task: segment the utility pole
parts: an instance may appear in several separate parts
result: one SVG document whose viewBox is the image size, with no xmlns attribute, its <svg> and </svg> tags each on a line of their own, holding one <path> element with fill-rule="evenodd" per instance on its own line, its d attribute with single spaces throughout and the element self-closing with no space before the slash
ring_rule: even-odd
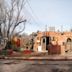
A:
<svg viewBox="0 0 72 72">
<path fill-rule="evenodd" d="M 47 25 L 45 25 L 45 36 L 47 36 Z"/>
<path fill-rule="evenodd" d="M 63 33 L 63 25 L 61 25 L 61 33 Z"/>
<path fill-rule="evenodd" d="M 1 22 L 0 24 L 0 37 L 1 35 Z"/>
<path fill-rule="evenodd" d="M 31 43 L 32 43 L 31 49 L 33 52 L 34 42 L 34 34 L 32 33 Z"/>
<path fill-rule="evenodd" d="M 1 43 L 2 36 L 1 27 L 1 21 L 0 23 L 0 45 Z"/>
<path fill-rule="evenodd" d="M 47 50 L 47 24 L 45 27 L 45 47 Z"/>
</svg>

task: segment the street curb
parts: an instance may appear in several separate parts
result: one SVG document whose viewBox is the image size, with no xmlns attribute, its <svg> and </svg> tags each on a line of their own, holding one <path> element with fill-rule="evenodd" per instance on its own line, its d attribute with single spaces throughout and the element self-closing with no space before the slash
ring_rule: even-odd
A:
<svg viewBox="0 0 72 72">
<path fill-rule="evenodd" d="M 0 59 L 11 60 L 43 60 L 56 61 L 72 61 L 72 56 L 53 56 L 49 57 L 0 57 Z"/>
</svg>

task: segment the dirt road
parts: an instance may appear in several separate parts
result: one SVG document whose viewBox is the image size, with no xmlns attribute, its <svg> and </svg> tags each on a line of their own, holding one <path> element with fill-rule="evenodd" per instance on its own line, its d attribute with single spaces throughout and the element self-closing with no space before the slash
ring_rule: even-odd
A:
<svg viewBox="0 0 72 72">
<path fill-rule="evenodd" d="M 64 61 L 62 62 L 62 61 L 55 61 L 55 62 L 54 61 L 48 61 L 48 63 L 47 64 L 38 64 L 38 63 L 37 64 L 35 63 L 35 64 L 31 64 L 31 61 L 30 62 L 29 61 L 22 61 L 17 63 L 11 63 L 11 64 L 8 63 L 7 65 L 4 61 L 5 64 L 2 63 L 2 64 L 0 64 L 0 72 L 72 72 L 72 61 Z M 0 63 L 1 63 L 1 62 Z"/>
</svg>

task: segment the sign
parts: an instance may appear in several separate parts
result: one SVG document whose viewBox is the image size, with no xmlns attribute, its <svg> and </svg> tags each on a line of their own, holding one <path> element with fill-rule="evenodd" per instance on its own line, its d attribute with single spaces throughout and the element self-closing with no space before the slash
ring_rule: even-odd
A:
<svg viewBox="0 0 72 72">
<path fill-rule="evenodd" d="M 40 46 L 38 46 L 38 51 L 41 52 L 42 52 L 42 47 Z"/>
</svg>

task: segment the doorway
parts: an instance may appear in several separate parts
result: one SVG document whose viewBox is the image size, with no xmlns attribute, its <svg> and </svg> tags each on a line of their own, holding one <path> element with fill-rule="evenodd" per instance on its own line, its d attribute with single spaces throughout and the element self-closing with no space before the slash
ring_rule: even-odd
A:
<svg viewBox="0 0 72 72">
<path fill-rule="evenodd" d="M 47 38 L 46 36 L 46 50 L 48 50 L 48 46 L 50 42 L 51 37 L 50 39 L 49 35 Z"/>
</svg>

